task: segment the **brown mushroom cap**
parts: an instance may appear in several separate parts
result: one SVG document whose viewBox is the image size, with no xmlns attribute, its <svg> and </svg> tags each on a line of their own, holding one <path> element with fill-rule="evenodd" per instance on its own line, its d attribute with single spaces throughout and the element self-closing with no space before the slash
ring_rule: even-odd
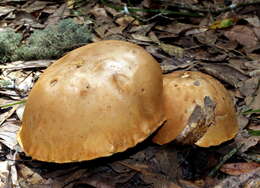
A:
<svg viewBox="0 0 260 188">
<path fill-rule="evenodd" d="M 180 142 L 186 144 L 195 144 L 202 147 L 207 147 L 217 145 L 234 137 L 238 131 L 238 125 L 233 102 L 228 92 L 222 84 L 211 76 L 199 72 L 185 71 L 180 71 L 169 74 L 163 76 L 164 94 L 164 104 L 166 113 L 167 121 L 158 131 L 152 140 L 156 143 L 161 144 L 165 144 L 175 139 Z"/>
<path fill-rule="evenodd" d="M 37 160 L 59 163 L 88 160 L 100 157 L 112 155 L 114 153 L 123 151 L 130 147 L 132 147 L 143 140 L 159 127 L 165 119 L 161 100 L 162 96 L 162 77 L 160 67 L 156 60 L 141 47 L 131 43 L 121 41 L 109 40 L 90 44 L 74 50 L 58 60 L 48 68 L 44 72 L 31 91 L 26 105 L 21 128 L 18 137 L 19 142 L 26 154 Z"/>
</svg>

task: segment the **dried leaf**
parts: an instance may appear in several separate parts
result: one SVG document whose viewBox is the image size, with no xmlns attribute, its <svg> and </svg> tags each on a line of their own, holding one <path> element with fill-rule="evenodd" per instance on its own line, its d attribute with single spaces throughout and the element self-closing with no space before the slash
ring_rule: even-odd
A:
<svg viewBox="0 0 260 188">
<path fill-rule="evenodd" d="M 170 24 L 169 24 L 165 26 L 160 26 L 160 25 L 155 27 L 155 29 L 162 31 L 172 33 L 170 34 L 175 34 L 177 36 L 182 32 L 187 31 L 185 30 L 191 29 L 197 26 L 194 25 L 181 23 L 172 23 Z"/>
<path fill-rule="evenodd" d="M 2 143 L 12 150 L 16 150 L 18 144 L 16 136 L 18 131 L 20 127 L 15 124 L 9 122 L 5 122 L 0 128 L 0 142 Z"/>
<path fill-rule="evenodd" d="M 256 27 L 260 27 L 260 21 L 258 16 L 254 15 L 246 18 L 243 19 L 245 20 L 253 26 Z"/>
<path fill-rule="evenodd" d="M 215 32 L 216 31 L 211 30 L 201 33 L 195 35 L 195 36 L 198 40 L 200 43 L 211 46 L 215 44 L 217 40 L 217 36 Z"/>
<path fill-rule="evenodd" d="M 15 10 L 15 8 L 10 6 L 0 6 L 0 16 L 3 16 Z"/>
<path fill-rule="evenodd" d="M 20 186 L 18 182 L 18 177 L 16 168 L 14 164 L 15 162 L 16 154 L 12 155 L 8 155 L 7 157 L 11 160 L 1 161 L 0 164 L 0 187 L 3 188 L 20 188 Z"/>
<path fill-rule="evenodd" d="M 247 48 L 250 49 L 254 48 L 258 44 L 258 40 L 256 36 L 255 35 L 254 31 L 250 28 L 244 25 L 237 25 L 230 29 L 230 30 L 225 32 L 224 35 L 231 40 L 236 41 L 242 45 L 243 45 Z"/>
<path fill-rule="evenodd" d="M 222 80 L 236 88 L 239 87 L 239 83 L 248 79 L 248 77 L 242 73 L 230 66 L 226 64 L 203 64 L 204 66 L 200 69 L 207 73 L 221 80 Z"/>
<path fill-rule="evenodd" d="M 22 10 L 28 12 L 28 13 L 32 13 L 36 11 L 42 10 L 43 9 L 47 6 L 49 2 L 45 1 L 35 1 L 31 3 L 31 2 L 25 4 L 22 8 Z"/>
<path fill-rule="evenodd" d="M 248 150 L 250 148 L 257 145 L 260 141 L 260 137 L 258 136 L 253 136 L 249 135 L 247 131 L 245 130 L 241 131 L 240 131 L 238 135 L 237 135 L 235 139 L 235 143 L 238 145 L 242 145 L 242 146 L 239 152 L 243 153 L 244 152 Z"/>
<path fill-rule="evenodd" d="M 20 181 L 22 184 L 25 184 L 21 182 L 21 181 L 25 181 L 26 183 L 27 184 L 32 185 L 39 184 L 43 184 L 45 181 L 43 177 L 36 172 L 32 171 L 31 169 L 26 166 L 22 164 L 19 164 L 18 167 L 19 170 L 18 170 L 20 177 L 19 175 Z"/>
<path fill-rule="evenodd" d="M 225 179 L 219 183 L 213 188 L 239 188 L 237 187 L 251 188 L 242 186 L 245 185 L 253 180 L 258 180 L 258 186 L 259 184 L 260 172 L 260 168 L 258 168 L 256 169 L 251 171 L 251 172 L 239 175 L 240 176 L 232 176 L 228 178 Z M 251 187 L 252 188 L 258 188 L 256 187 Z"/>
<path fill-rule="evenodd" d="M 21 106 L 20 104 L 16 111 L 16 115 L 17 115 L 19 120 L 22 120 L 23 115 L 25 107 L 25 104 L 21 104 Z"/>
<path fill-rule="evenodd" d="M 59 20 L 65 17 L 70 15 L 70 13 L 68 7 L 67 8 L 66 3 L 63 4 L 58 8 L 56 10 L 52 15 L 50 15 L 45 23 L 45 26 L 54 25 L 52 24 L 56 24 L 60 21 Z"/>
<path fill-rule="evenodd" d="M 14 105 L 13 107 L 12 105 L 12 108 L 6 112 L 5 112 L 1 114 L 0 115 L 0 125 L 3 125 L 1 124 L 7 120 L 5 119 L 7 119 L 15 112 L 18 107 L 18 105 Z"/>
<path fill-rule="evenodd" d="M 232 163 L 224 164 L 221 168 L 220 170 L 225 173 L 231 175 L 239 175 L 250 172 L 258 168 L 259 166 L 260 168 L 260 164 L 252 162 L 248 163 Z"/>
<path fill-rule="evenodd" d="M 0 65 L 0 69 L 8 69 L 9 71 L 14 70 L 28 69 L 33 68 L 45 68 L 49 66 L 54 60 L 37 60 L 35 61 L 17 61 L 10 63 L 9 63 L 5 65 Z"/>
<path fill-rule="evenodd" d="M 168 44 L 166 44 L 161 42 L 160 41 L 159 46 L 163 51 L 172 56 L 174 56 L 178 58 L 183 58 L 184 56 L 184 49 L 180 47 L 174 45 Z"/>
<path fill-rule="evenodd" d="M 125 16 L 120 17 L 115 20 L 115 21 L 118 25 L 126 27 L 127 26 L 130 24 L 133 25 L 140 25 L 139 21 L 134 18 L 130 16 L 125 15 Z"/>
<path fill-rule="evenodd" d="M 204 27 L 199 27 L 201 28 L 194 28 L 187 31 L 185 33 L 186 36 L 197 34 L 202 33 L 208 31 L 208 28 Z"/>
<path fill-rule="evenodd" d="M 252 95 L 252 99 L 251 102 L 249 106 L 251 109 L 256 109 L 254 110 L 260 109 L 260 88 L 258 88 L 258 89 L 255 94 L 257 95 L 253 96 Z"/>
<path fill-rule="evenodd" d="M 141 41 L 149 42 L 153 42 L 152 41 L 149 37 L 143 35 L 137 34 L 133 34 L 131 35 L 133 39 Z"/>
</svg>

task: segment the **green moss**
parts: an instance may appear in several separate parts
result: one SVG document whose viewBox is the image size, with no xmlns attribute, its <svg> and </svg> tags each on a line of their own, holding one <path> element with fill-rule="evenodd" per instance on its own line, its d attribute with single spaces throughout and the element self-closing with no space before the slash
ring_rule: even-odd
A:
<svg viewBox="0 0 260 188">
<path fill-rule="evenodd" d="M 13 60 L 12 55 L 14 54 L 20 43 L 22 38 L 22 35 L 17 33 L 15 33 L 15 31 L 11 29 L 7 29 L 7 30 L 0 32 L 0 63 L 8 62 Z"/>
<path fill-rule="evenodd" d="M 44 59 L 57 58 L 62 56 L 66 52 L 83 45 L 89 42 L 91 34 L 88 27 L 85 25 L 80 25 L 76 23 L 71 19 L 67 19 L 60 21 L 59 25 L 55 25 L 45 28 L 47 29 L 35 31 L 29 38 L 26 44 L 22 46 L 16 50 L 14 59 L 30 60 L 37 59 Z"/>
<path fill-rule="evenodd" d="M 26 43 L 21 45 L 22 35 L 17 33 L 13 30 L 9 29 L 0 33 L 0 63 L 19 60 L 28 60 L 47 59 L 58 58 L 68 51 L 81 46 L 89 42 L 90 36 L 91 38 L 91 33 L 87 25 L 81 25 L 76 23 L 71 19 L 66 19 L 59 22 L 59 24 L 48 27 L 43 30 L 38 30 L 34 31 L 31 35 L 25 42 Z"/>
</svg>

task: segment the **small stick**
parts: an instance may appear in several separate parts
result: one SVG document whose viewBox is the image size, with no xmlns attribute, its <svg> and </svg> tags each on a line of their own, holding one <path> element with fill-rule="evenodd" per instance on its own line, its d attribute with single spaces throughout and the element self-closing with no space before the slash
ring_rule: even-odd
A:
<svg viewBox="0 0 260 188">
<path fill-rule="evenodd" d="M 217 166 L 216 166 L 212 169 L 208 175 L 209 176 L 215 176 L 216 172 L 220 169 L 222 165 L 236 153 L 240 150 L 239 149 L 244 145 L 242 144 L 238 146 L 239 147 L 234 148 L 228 153 L 224 156 Z"/>
</svg>

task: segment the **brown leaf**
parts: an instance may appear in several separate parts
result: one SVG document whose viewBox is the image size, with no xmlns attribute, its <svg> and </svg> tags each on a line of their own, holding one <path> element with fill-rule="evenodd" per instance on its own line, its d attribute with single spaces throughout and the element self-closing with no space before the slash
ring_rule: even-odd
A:
<svg viewBox="0 0 260 188">
<path fill-rule="evenodd" d="M 156 26 L 155 29 L 166 32 L 173 34 L 177 35 L 176 36 L 182 32 L 192 28 L 196 26 L 188 24 L 180 23 L 173 23 L 165 26 Z"/>
<path fill-rule="evenodd" d="M 256 109 L 254 110 L 259 109 L 260 109 L 260 88 L 258 88 L 258 90 L 256 92 L 256 96 L 252 96 L 252 101 L 251 99 L 250 108 L 252 109 Z"/>
<path fill-rule="evenodd" d="M 228 83 L 234 87 L 238 87 L 240 82 L 246 80 L 248 77 L 239 71 L 230 66 L 226 64 L 203 64 L 204 66 L 200 69 L 207 73 L 219 79 Z"/>
<path fill-rule="evenodd" d="M 31 3 L 31 1 L 28 1 L 22 8 L 22 10 L 26 11 L 28 13 L 32 13 L 36 11 L 42 10 L 43 9 L 47 6 L 49 2 L 45 1 L 35 1 Z"/>
<path fill-rule="evenodd" d="M 260 26 L 257 27 L 254 27 L 253 29 L 255 34 L 260 41 Z"/>
<path fill-rule="evenodd" d="M 258 40 L 254 32 L 251 28 L 244 25 L 236 25 L 230 30 L 225 32 L 224 35 L 232 41 L 236 41 L 242 45 L 249 49 L 256 47 L 257 43 L 258 45 Z"/>
<path fill-rule="evenodd" d="M 203 44 L 210 45 L 210 46 L 215 44 L 217 40 L 217 36 L 214 30 L 208 30 L 210 31 L 203 32 L 195 35 L 195 36 L 198 40 L 199 42 Z"/>
<path fill-rule="evenodd" d="M 224 164 L 221 168 L 220 170 L 225 173 L 231 175 L 239 175 L 250 172 L 254 170 L 259 167 L 260 167 L 260 164 L 252 162 L 248 162 L 250 163 L 232 163 Z"/>
<path fill-rule="evenodd" d="M 58 23 L 59 20 L 69 15 L 70 15 L 69 9 L 68 8 L 65 2 L 64 4 L 60 4 L 62 5 L 58 8 L 56 10 L 52 15 L 50 15 L 45 23 L 46 26 Z"/>
<path fill-rule="evenodd" d="M 247 97 L 253 97 L 251 96 L 255 95 L 256 92 L 258 87 L 258 78 L 254 77 L 243 81 L 243 83 L 239 86 L 239 90 L 241 94 Z"/>
<path fill-rule="evenodd" d="M 163 51 L 172 56 L 174 56 L 178 58 L 182 58 L 184 55 L 184 49 L 180 47 L 174 45 L 162 43 L 163 42 L 159 43 L 159 46 Z"/>
<path fill-rule="evenodd" d="M 37 173 L 33 171 L 29 168 L 26 166 L 22 164 L 19 164 L 19 170 L 20 178 L 23 178 L 23 181 L 25 181 L 30 184 L 42 184 L 44 181 L 44 179 Z"/>
<path fill-rule="evenodd" d="M 213 187 L 216 188 L 236 188 L 240 187 L 247 188 L 257 188 L 260 186 L 252 186 L 246 187 L 246 185 L 252 181 L 253 180 L 258 180 L 258 185 L 259 185 L 260 172 L 260 168 L 257 168 L 257 169 L 250 171 L 252 172 L 242 174 L 238 176 L 232 176 L 225 179 L 215 186 Z M 244 184 L 245 186 L 243 186 Z"/>
<path fill-rule="evenodd" d="M 125 16 L 127 15 L 120 17 L 115 20 L 115 21 L 118 25 L 126 27 L 127 26 L 130 24 L 136 25 L 140 25 L 139 21 L 134 18 L 130 16 Z"/>
</svg>

